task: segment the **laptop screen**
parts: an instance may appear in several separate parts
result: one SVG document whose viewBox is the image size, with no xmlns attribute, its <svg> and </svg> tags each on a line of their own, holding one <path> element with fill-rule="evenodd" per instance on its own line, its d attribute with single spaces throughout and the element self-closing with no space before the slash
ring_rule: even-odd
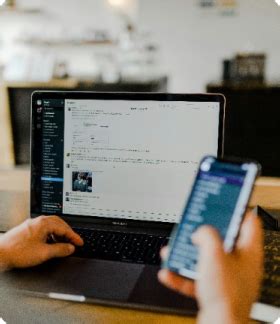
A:
<svg viewBox="0 0 280 324">
<path fill-rule="evenodd" d="M 42 98 L 33 101 L 32 132 L 32 213 L 82 216 L 173 223 L 178 222 L 201 158 L 207 154 L 217 156 L 221 105 L 219 101 L 149 100 L 114 99 L 66 98 Z"/>
</svg>

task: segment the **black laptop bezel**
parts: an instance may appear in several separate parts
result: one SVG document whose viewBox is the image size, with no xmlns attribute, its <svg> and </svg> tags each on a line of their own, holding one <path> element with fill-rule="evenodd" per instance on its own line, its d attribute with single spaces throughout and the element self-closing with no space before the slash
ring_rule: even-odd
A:
<svg viewBox="0 0 280 324">
<path fill-rule="evenodd" d="M 36 104 L 37 100 L 57 99 L 60 100 L 74 99 L 87 100 L 130 100 L 169 101 L 207 102 L 220 102 L 218 144 L 217 158 L 222 158 L 224 151 L 224 134 L 225 112 L 225 97 L 221 94 L 182 94 L 160 93 L 154 93 L 106 92 L 97 92 L 65 91 L 36 91 L 32 93 L 31 104 L 31 160 L 30 204 L 30 214 L 32 219 L 41 215 L 33 211 L 33 199 L 36 188 L 33 184 L 32 178 L 35 173 L 35 167 L 33 162 L 36 151 L 34 143 L 34 130 L 35 126 L 34 113 L 33 113 L 36 108 Z M 60 213 L 58 215 L 71 225 L 76 223 L 85 224 L 112 225 L 126 227 L 160 229 L 171 230 L 175 223 L 173 223 L 137 220 L 119 219 L 114 218 L 114 219 L 97 216 L 86 216 L 82 215 L 76 216 Z"/>
</svg>

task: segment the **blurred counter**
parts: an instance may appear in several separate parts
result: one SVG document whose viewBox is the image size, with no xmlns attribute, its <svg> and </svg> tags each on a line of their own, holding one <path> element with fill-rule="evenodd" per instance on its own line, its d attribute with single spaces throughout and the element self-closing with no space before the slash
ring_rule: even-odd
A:
<svg viewBox="0 0 280 324">
<path fill-rule="evenodd" d="M 106 83 L 96 80 L 82 80 L 70 78 L 53 80 L 49 82 L 32 82 L 0 83 L 0 150 L 3 154 L 0 154 L 0 166 L 8 166 L 29 164 L 30 146 L 30 102 L 32 92 L 36 90 L 88 91 L 109 92 L 167 92 L 168 79 L 165 75 L 154 79 L 140 80 L 121 80 L 115 83 Z"/>
</svg>

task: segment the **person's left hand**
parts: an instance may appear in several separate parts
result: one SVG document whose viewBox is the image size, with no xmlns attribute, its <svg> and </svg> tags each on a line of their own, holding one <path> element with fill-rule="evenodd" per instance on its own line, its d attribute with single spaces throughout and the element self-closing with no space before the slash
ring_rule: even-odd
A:
<svg viewBox="0 0 280 324">
<path fill-rule="evenodd" d="M 75 250 L 75 246 L 83 246 L 83 241 L 79 235 L 73 231 L 69 225 L 60 218 L 56 216 L 41 216 L 32 220 L 28 220 L 8 232 L 1 237 L 0 238 L 0 270 L 6 270 L 14 268 L 22 268 L 34 266 L 42 263 L 52 258 L 63 257 L 71 255 Z M 48 243 L 50 237 L 57 237 L 68 243 Z"/>
</svg>

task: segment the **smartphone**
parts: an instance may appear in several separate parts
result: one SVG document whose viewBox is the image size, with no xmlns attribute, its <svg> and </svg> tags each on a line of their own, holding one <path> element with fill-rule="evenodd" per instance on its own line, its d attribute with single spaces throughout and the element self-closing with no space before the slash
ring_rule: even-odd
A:
<svg viewBox="0 0 280 324">
<path fill-rule="evenodd" d="M 254 162 L 239 162 L 217 159 L 211 156 L 206 156 L 201 162 L 188 200 L 180 222 L 173 231 L 169 245 L 169 254 L 167 260 L 163 263 L 162 267 L 167 268 L 171 271 L 188 278 L 197 280 L 196 264 L 197 265 L 198 250 L 196 246 L 192 244 L 191 237 L 194 232 L 202 225 L 211 225 L 217 229 L 223 241 L 224 249 L 227 253 L 233 250 L 239 231 L 254 184 L 256 178 L 260 172 L 260 166 Z"/>
</svg>

